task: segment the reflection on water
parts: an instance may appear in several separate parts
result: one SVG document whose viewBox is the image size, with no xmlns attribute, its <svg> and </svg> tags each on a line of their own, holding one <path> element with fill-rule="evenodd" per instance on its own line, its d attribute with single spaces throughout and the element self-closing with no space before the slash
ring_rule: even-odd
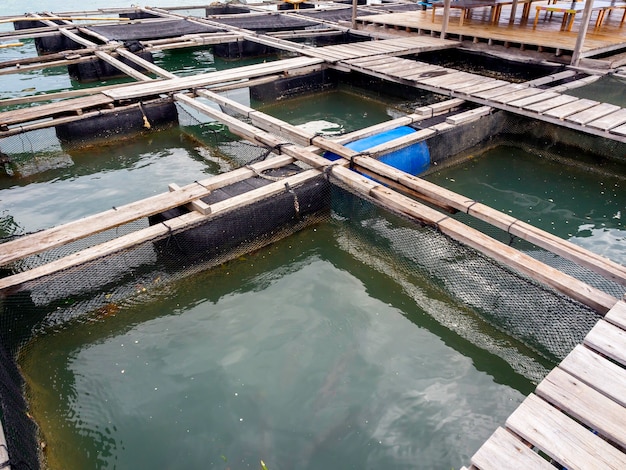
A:
<svg viewBox="0 0 626 470">
<path fill-rule="evenodd" d="M 301 232 L 271 247 L 178 284 L 154 300 L 128 306 L 119 305 L 96 312 L 89 318 L 41 335 L 22 351 L 20 363 L 28 382 L 33 412 L 41 425 L 52 468 L 245 468 L 258 468 L 261 459 L 272 469 L 344 469 L 459 468 L 534 386 L 531 381 L 516 373 L 502 358 L 471 343 L 472 327 L 481 329 L 501 351 L 509 350 L 526 362 L 538 364 L 537 359 L 503 334 L 485 327 L 471 312 L 430 287 L 427 280 L 410 282 L 411 293 L 382 270 L 364 263 L 336 243 L 343 234 L 342 224 L 329 222 Z M 425 311 L 439 308 L 453 325 L 467 325 L 465 338 L 447 329 Z"/>
<path fill-rule="evenodd" d="M 460 164 L 431 173 L 426 179 L 507 213 L 526 222 L 585 247 L 618 263 L 626 264 L 626 227 L 624 219 L 626 204 L 626 173 L 623 168 L 616 165 L 605 170 L 590 167 L 575 159 L 577 155 L 570 155 L 570 159 L 542 158 L 512 146 L 499 146 L 467 160 Z"/>
</svg>

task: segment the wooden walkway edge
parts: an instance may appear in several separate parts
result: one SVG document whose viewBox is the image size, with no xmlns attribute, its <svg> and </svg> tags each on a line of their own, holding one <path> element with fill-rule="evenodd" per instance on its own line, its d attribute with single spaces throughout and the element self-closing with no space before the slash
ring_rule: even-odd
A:
<svg viewBox="0 0 626 470">
<path fill-rule="evenodd" d="M 471 469 L 492 470 L 507 468 L 523 468 L 554 469 L 552 462 L 569 469 L 626 469 L 626 360 L 626 301 L 618 302 L 596 326 L 586 336 L 582 345 L 578 345 L 537 387 L 535 393 L 530 395 L 510 416 L 503 427 L 498 428 L 471 459 Z M 542 457 L 538 452 L 543 453 L 547 458 Z"/>
</svg>

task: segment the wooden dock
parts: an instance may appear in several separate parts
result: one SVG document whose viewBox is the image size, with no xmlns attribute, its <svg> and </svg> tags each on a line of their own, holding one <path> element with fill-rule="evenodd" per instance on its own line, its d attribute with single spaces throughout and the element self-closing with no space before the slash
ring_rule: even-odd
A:
<svg viewBox="0 0 626 470">
<path fill-rule="evenodd" d="M 581 99 L 550 89 L 542 89 L 535 87 L 533 83 L 514 83 L 430 64 L 416 60 L 381 55 L 362 58 L 346 59 L 339 62 L 338 67 L 351 70 L 456 98 L 462 99 L 527 117 L 576 130 L 580 132 L 600 136 L 608 139 L 626 142 L 626 109 L 614 105 L 586 99 Z"/>
<path fill-rule="evenodd" d="M 575 349 L 551 372 L 510 416 L 503 427 L 499 427 L 471 459 L 470 469 L 489 470 L 500 470 L 504 468 L 528 468 L 545 469 L 564 468 L 573 470 L 604 469 L 626 469 L 626 314 L 626 302 L 622 300 L 616 304 Z M 548 458 L 541 457 L 540 452 Z"/>
<path fill-rule="evenodd" d="M 142 62 L 120 44 L 81 39 L 71 25 L 50 23 L 39 34 L 59 33 L 79 39 L 85 50 L 78 54 L 31 60 L 32 69 L 84 60 L 92 54 L 110 63 L 134 79 L 137 83 L 55 94 L 63 100 L 19 110 L 0 112 L 0 138 L 44 127 L 93 116 L 162 98 L 182 103 L 227 125 L 231 132 L 274 151 L 272 158 L 225 174 L 207 178 L 182 187 L 172 185 L 162 194 L 24 237 L 0 245 L 0 266 L 16 265 L 36 255 L 175 208 L 185 207 L 187 212 L 168 221 L 137 230 L 0 279 L 0 296 L 59 272 L 202 223 L 210 223 L 215 217 L 296 187 L 322 175 L 416 222 L 431 225 L 446 235 L 606 315 L 570 353 L 471 458 L 470 468 L 481 470 L 524 467 L 554 469 L 556 464 L 569 469 L 626 468 L 626 303 L 538 261 L 451 218 L 446 211 L 462 211 L 598 273 L 626 287 L 626 268 L 463 196 L 440 188 L 381 163 L 375 157 L 463 125 L 500 110 L 616 141 L 626 142 L 626 108 L 565 95 L 559 87 L 538 88 L 557 82 L 564 74 L 521 84 L 480 76 L 407 58 L 420 52 L 456 47 L 463 42 L 510 45 L 552 49 L 559 53 L 573 48 L 574 33 L 556 31 L 551 22 L 538 20 L 539 32 L 529 33 L 530 26 L 521 22 L 507 29 L 501 26 L 511 12 L 504 7 L 499 24 L 485 24 L 488 14 L 476 12 L 459 24 L 450 23 L 448 41 L 435 36 L 441 29 L 440 17 L 429 12 L 411 11 L 358 17 L 361 29 L 376 30 L 377 40 L 316 48 L 287 41 L 282 37 L 246 30 L 244 21 L 233 26 L 210 19 L 197 20 L 204 24 L 225 26 L 227 31 L 145 41 L 149 48 L 174 48 L 249 40 L 295 53 L 298 57 L 224 71 L 181 77 Z M 211 92 L 211 87 L 242 87 L 254 82 L 306 74 L 326 68 L 364 74 L 449 96 L 449 101 L 417 109 L 413 114 L 335 139 L 320 137 Z M 441 123 L 424 127 L 413 136 L 388 143 L 363 154 L 347 149 L 345 143 L 386 130 L 420 121 L 443 112 L 450 112 Z M 207 197 L 226 186 L 260 177 L 265 172 L 290 165 L 299 160 L 304 169 L 231 198 L 207 203 Z M 611 17 L 590 35 L 583 54 L 592 56 L 624 46 L 624 36 Z M 152 78 L 121 63 L 120 56 L 141 64 L 158 78 Z M 327 150 L 342 157 L 334 163 L 319 155 Z M 451 111 L 466 101 L 478 105 L 463 112 Z M 176 18 L 171 10 L 141 9 Z M 228 113 L 206 105 L 196 97 L 210 100 Z M 7 65 L 3 72 L 16 73 L 18 64 Z M 404 33 L 401 37 L 388 38 L 387 32 Z M 345 25 L 336 25 L 336 31 L 345 31 Z M 375 178 L 365 178 L 353 169 Z"/>
</svg>

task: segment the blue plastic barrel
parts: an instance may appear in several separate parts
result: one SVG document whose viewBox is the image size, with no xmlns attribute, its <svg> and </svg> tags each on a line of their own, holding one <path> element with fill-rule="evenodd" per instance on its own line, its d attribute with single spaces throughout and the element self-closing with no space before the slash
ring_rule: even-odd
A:
<svg viewBox="0 0 626 470">
<path fill-rule="evenodd" d="M 380 161 L 412 175 L 417 175 L 425 171 L 428 167 L 430 163 L 430 157 L 428 147 L 426 142 L 419 142 L 398 150 L 386 154 L 379 158 Z M 409 126 L 402 126 L 397 128 L 384 132 L 346 144 L 345 147 L 358 152 L 363 152 L 379 145 L 410 134 L 417 131 Z M 330 160 L 336 160 L 340 157 L 336 154 L 331 152 L 327 152 L 323 155 Z"/>
</svg>

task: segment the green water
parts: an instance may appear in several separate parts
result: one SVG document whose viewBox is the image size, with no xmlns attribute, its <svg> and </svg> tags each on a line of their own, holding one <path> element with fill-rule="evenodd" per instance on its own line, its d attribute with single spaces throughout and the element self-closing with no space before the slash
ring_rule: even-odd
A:
<svg viewBox="0 0 626 470">
<path fill-rule="evenodd" d="M 626 264 L 626 166 L 617 164 L 609 165 L 604 168 L 588 165 L 582 156 L 577 160 L 577 155 L 570 153 L 567 158 L 549 158 L 540 150 L 529 153 L 516 147 L 502 145 L 475 156 L 457 165 L 432 172 L 427 176 L 428 180 L 502 211 L 579 245 L 619 263 Z"/>
<path fill-rule="evenodd" d="M 459 468 L 534 386 L 500 357 L 474 345 L 470 337 L 490 336 L 489 342 L 531 367 L 543 368 L 537 358 L 520 345 L 487 327 L 476 315 L 429 285 L 428 279 L 410 278 L 412 295 L 384 271 L 367 264 L 357 253 L 373 250 L 357 244 L 342 222 L 328 222 L 304 231 L 259 252 L 174 285 L 148 299 L 126 306 L 111 305 L 82 320 L 41 333 L 22 353 L 20 364 L 30 387 L 32 411 L 40 423 L 51 468 L 259 468 L 262 459 L 270 469 L 358 469 Z M 456 334 L 432 319 L 435 311 L 446 315 L 466 336 Z M 344 247 L 352 245 L 356 256 Z"/>
</svg>

